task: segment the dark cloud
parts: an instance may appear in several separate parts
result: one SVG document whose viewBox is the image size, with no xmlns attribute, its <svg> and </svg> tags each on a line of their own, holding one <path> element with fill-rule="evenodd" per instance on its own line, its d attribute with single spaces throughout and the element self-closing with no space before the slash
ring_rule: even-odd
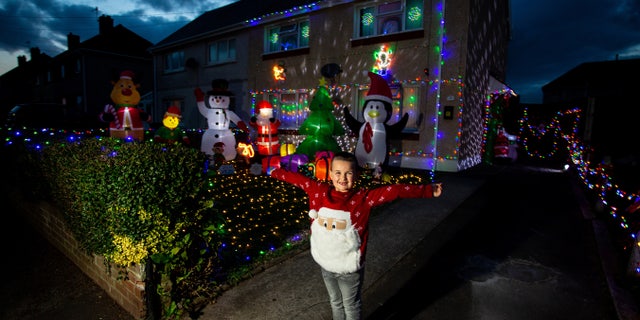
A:
<svg viewBox="0 0 640 320">
<path fill-rule="evenodd" d="M 43 53 L 54 56 L 66 50 L 66 36 L 70 33 L 80 36 L 81 42 L 99 34 L 98 17 L 103 14 L 113 17 L 115 25 L 121 24 L 141 36 L 153 43 L 157 43 L 187 23 L 194 17 L 202 13 L 233 1 L 159 0 L 143 0 L 136 3 L 136 9 L 128 12 L 109 12 L 104 8 L 100 7 L 100 2 L 96 2 L 98 7 L 83 5 L 71 5 L 57 0 L 37 0 L 33 1 L 15 0 L 6 0 L 0 10 L 0 29 L 5 31 L 0 39 L 0 49 L 13 54 L 28 51 L 32 47 L 38 47 Z M 149 14 L 148 8 L 153 8 L 154 12 Z"/>
<path fill-rule="evenodd" d="M 617 54 L 623 54 L 633 47 L 640 44 L 640 2 L 636 0 L 602 0 L 568 1 L 546 0 L 533 1 L 523 0 L 511 0 L 512 26 L 512 39 L 509 46 L 509 54 L 507 72 L 507 83 L 522 97 L 521 101 L 527 103 L 542 103 L 542 87 L 556 78 L 582 63 L 615 59 Z M 625 57 L 633 58 L 631 54 Z"/>
</svg>

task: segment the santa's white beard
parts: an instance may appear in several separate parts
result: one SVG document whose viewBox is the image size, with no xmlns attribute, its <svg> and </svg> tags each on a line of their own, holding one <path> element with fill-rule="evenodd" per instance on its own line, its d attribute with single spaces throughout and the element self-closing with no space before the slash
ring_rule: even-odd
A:
<svg viewBox="0 0 640 320">
<path fill-rule="evenodd" d="M 345 230 L 328 230 L 315 220 L 311 227 L 311 236 L 310 243 L 311 253 L 315 261 L 323 268 L 328 271 L 336 273 L 351 273 L 360 269 L 360 240 L 357 232 L 352 226 L 348 226 Z"/>
<path fill-rule="evenodd" d="M 256 124 L 260 126 L 269 126 L 271 123 L 269 119 L 269 118 L 258 117 L 256 120 Z"/>
</svg>

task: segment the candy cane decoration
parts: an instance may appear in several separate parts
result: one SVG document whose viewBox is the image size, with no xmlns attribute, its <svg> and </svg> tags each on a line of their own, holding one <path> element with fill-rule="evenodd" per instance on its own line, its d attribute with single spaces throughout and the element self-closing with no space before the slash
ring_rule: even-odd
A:
<svg viewBox="0 0 640 320">
<path fill-rule="evenodd" d="M 109 105 L 105 105 L 104 112 L 111 113 L 114 117 L 115 126 L 117 129 L 121 129 L 121 125 L 117 116 L 117 112 L 114 106 L 107 104 Z"/>
</svg>

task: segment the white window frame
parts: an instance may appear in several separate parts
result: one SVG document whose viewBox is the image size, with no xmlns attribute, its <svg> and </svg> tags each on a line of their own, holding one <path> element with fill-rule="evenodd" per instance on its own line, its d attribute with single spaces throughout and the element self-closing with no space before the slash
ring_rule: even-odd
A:
<svg viewBox="0 0 640 320">
<path fill-rule="evenodd" d="M 354 39 L 381 36 L 415 30 L 422 30 L 424 27 L 424 2 L 416 0 L 396 0 L 398 1 L 378 2 L 371 2 L 357 7 L 354 11 Z M 407 9 L 407 3 L 412 6 Z M 422 8 L 415 6 L 419 4 Z"/>
<path fill-rule="evenodd" d="M 293 21 L 276 25 L 272 25 L 265 28 L 264 45 L 264 53 L 273 53 L 309 47 L 309 20 L 307 17 L 306 19 Z M 282 41 L 283 38 L 292 40 L 296 43 L 286 42 L 293 45 L 289 46 L 283 45 Z"/>
<path fill-rule="evenodd" d="M 211 42 L 208 46 L 208 64 L 217 64 L 236 61 L 236 38 L 230 38 Z"/>
</svg>

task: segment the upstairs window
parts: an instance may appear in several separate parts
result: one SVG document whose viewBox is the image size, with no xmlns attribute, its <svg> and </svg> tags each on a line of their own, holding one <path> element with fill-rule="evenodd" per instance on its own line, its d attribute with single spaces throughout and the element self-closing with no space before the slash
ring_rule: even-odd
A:
<svg viewBox="0 0 640 320">
<path fill-rule="evenodd" d="M 309 46 L 309 20 L 303 20 L 305 21 L 300 21 L 271 27 L 267 28 L 265 38 L 265 53 L 270 53 L 286 51 L 301 48 L 305 48 Z"/>
<path fill-rule="evenodd" d="M 215 64 L 233 61 L 237 60 L 236 59 L 236 43 L 235 39 L 225 39 L 210 44 L 208 48 L 208 64 Z"/>
<path fill-rule="evenodd" d="M 165 55 L 164 60 L 164 71 L 167 72 L 180 71 L 184 70 L 184 65 L 185 61 L 184 56 L 184 52 L 182 51 L 176 51 Z"/>
<path fill-rule="evenodd" d="M 415 30 L 423 28 L 423 0 L 403 0 L 399 1 L 386 2 L 381 4 L 375 3 L 356 8 L 356 15 L 355 19 L 356 23 L 355 29 L 356 38 L 360 38 L 374 36 L 380 36 L 397 33 L 405 31 Z"/>
</svg>

